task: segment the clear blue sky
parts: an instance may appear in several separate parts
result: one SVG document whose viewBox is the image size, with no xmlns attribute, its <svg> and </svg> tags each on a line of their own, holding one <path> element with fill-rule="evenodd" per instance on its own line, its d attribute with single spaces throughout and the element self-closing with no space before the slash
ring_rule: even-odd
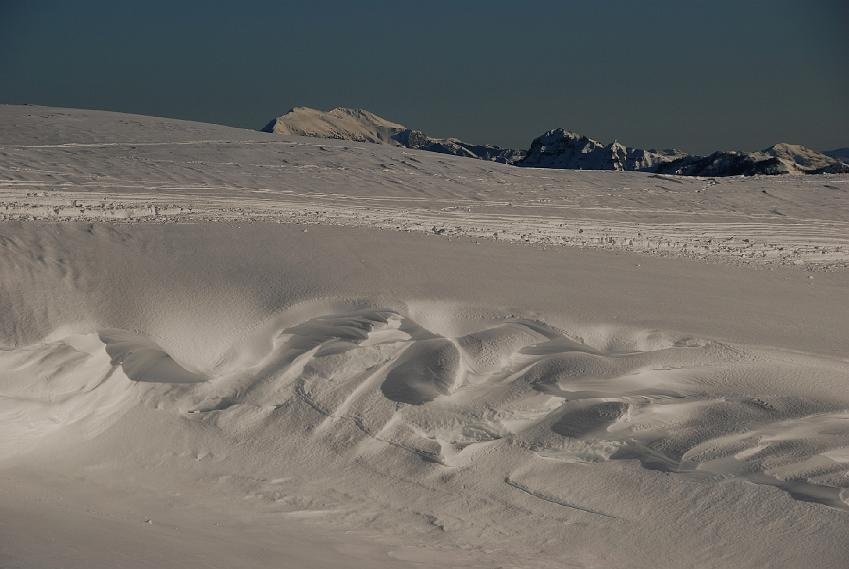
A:
<svg viewBox="0 0 849 569">
<path fill-rule="evenodd" d="M 434 135 L 459 137 L 474 142 L 523 147 L 545 129 L 561 126 L 607 141 L 615 138 L 632 146 L 680 147 L 695 153 L 721 148 L 758 149 L 783 140 L 822 149 L 849 145 L 849 0 L 600 0 L 531 2 L 484 0 L 230 1 L 0 0 L 0 102 L 96 108 L 176 117 L 255 128 L 296 105 L 362 107 Z"/>
</svg>

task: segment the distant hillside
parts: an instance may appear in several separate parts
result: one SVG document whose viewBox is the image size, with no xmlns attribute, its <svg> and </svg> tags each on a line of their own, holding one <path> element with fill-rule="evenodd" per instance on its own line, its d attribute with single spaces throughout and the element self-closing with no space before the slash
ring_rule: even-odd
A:
<svg viewBox="0 0 849 569">
<path fill-rule="evenodd" d="M 823 152 L 823 154 L 841 161 L 845 163 L 849 164 L 849 147 L 840 148 L 826 151 Z"/>
</svg>

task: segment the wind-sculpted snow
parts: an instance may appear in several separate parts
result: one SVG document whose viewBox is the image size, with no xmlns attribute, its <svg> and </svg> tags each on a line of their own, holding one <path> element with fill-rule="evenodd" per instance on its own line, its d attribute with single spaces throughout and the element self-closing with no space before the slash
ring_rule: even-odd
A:
<svg viewBox="0 0 849 569">
<path fill-rule="evenodd" d="M 188 372 L 148 339 L 117 330 L 67 337 L 2 353 L 4 427 L 24 450 L 76 423 L 95 433 L 118 427 L 133 406 L 147 406 L 220 430 L 225 438 L 250 429 L 255 437 L 275 439 L 277 432 L 294 433 L 286 445 L 300 444 L 340 455 L 342 460 L 379 464 L 389 456 L 409 454 L 417 460 L 449 469 L 476 469 L 483 455 L 502 465 L 497 471 L 479 471 L 479 477 L 512 479 L 520 462 L 508 457 L 508 449 L 558 462 L 587 464 L 636 459 L 645 467 L 718 482 L 732 477 L 781 488 L 794 498 L 849 510 L 849 400 L 808 396 L 804 388 L 775 391 L 766 386 L 808 374 L 847 380 L 845 368 L 813 359 L 778 363 L 782 354 L 657 333 L 652 350 L 619 352 L 592 348 L 539 321 L 512 319 L 455 338 L 436 335 L 394 309 L 362 308 L 317 316 L 284 328 L 263 325 L 258 333 L 271 351 L 233 368 L 226 360 L 204 375 Z M 24 407 L 31 420 L 22 428 L 9 418 Z M 33 430 L 38 422 L 52 423 L 50 430 Z"/>
</svg>

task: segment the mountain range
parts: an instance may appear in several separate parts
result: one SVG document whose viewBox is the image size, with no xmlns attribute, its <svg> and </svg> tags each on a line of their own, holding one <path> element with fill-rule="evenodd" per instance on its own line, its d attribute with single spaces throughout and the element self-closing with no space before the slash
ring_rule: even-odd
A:
<svg viewBox="0 0 849 569">
<path fill-rule="evenodd" d="M 527 150 L 504 148 L 499 146 L 471 144 L 455 138 L 437 138 L 388 120 L 366 110 L 339 107 L 326 111 L 303 107 L 295 107 L 287 113 L 272 120 L 260 130 L 272 133 L 316 137 L 393 145 L 477 159 L 488 160 L 523 167 L 592 170 L 639 171 L 678 175 L 711 177 L 792 174 L 849 173 L 849 148 L 821 152 L 799 145 L 780 143 L 758 152 L 717 151 L 707 156 L 692 155 L 676 149 L 657 150 L 628 147 L 616 141 L 605 144 L 583 135 L 560 128 L 549 130 L 533 140 Z"/>
</svg>

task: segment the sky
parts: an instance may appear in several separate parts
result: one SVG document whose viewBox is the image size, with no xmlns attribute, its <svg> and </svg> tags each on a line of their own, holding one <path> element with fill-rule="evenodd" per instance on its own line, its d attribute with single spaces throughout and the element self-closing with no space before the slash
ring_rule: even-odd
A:
<svg viewBox="0 0 849 569">
<path fill-rule="evenodd" d="M 849 145 L 849 0 L 571 0 L 525 2 L 492 0 L 222 1 L 0 0 L 0 101 L 122 111 L 257 128 L 294 106 L 363 108 L 434 136 L 454 136 L 472 142 L 524 148 L 543 131 L 560 126 L 606 142 L 614 140 L 633 146 L 682 149 L 702 154 L 717 149 L 757 150 L 783 140 L 825 150 Z"/>
</svg>

